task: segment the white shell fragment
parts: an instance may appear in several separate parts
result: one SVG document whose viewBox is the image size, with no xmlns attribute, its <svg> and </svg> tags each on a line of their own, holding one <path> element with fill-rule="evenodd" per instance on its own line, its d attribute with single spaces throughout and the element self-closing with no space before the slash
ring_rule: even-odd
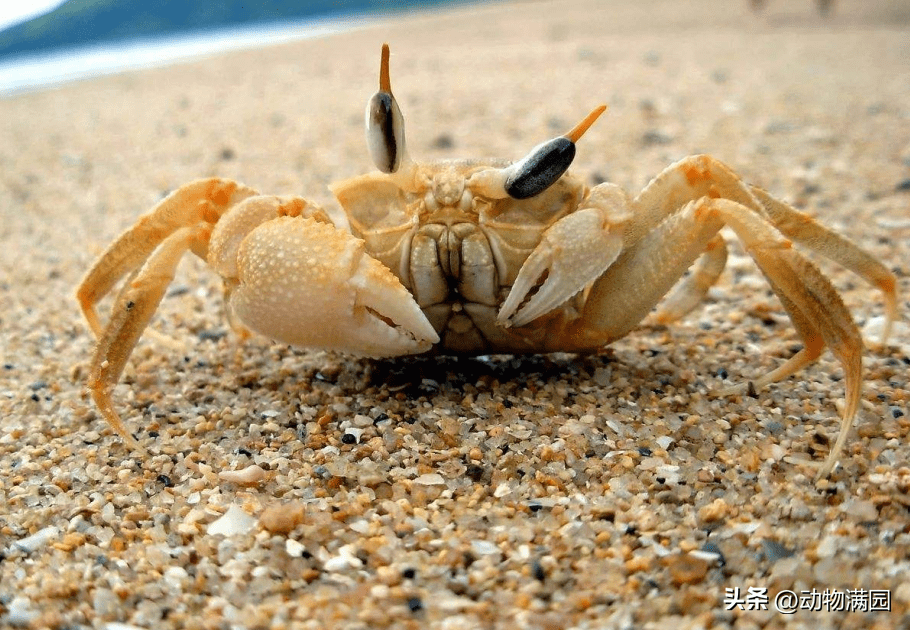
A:
<svg viewBox="0 0 910 630">
<path fill-rule="evenodd" d="M 338 549 L 338 555 L 327 558 L 323 565 L 323 569 L 327 572 L 337 572 L 352 568 L 360 568 L 364 563 L 355 554 L 355 547 L 352 545 L 345 545 Z"/>
<path fill-rule="evenodd" d="M 471 548 L 472 552 L 480 556 L 491 556 L 499 554 L 501 550 L 494 542 L 481 539 L 471 540 Z"/>
<path fill-rule="evenodd" d="M 18 627 L 30 627 L 35 619 L 40 615 L 40 611 L 33 607 L 33 602 L 26 597 L 16 596 L 7 606 L 7 613 L 1 619 L 11 626 Z"/>
<path fill-rule="evenodd" d="M 231 505 L 223 515 L 209 525 L 207 531 L 207 535 L 222 535 L 227 536 L 245 534 L 252 530 L 256 525 L 257 519 L 249 514 L 237 505 Z"/>
<path fill-rule="evenodd" d="M 298 541 L 292 538 L 288 538 L 285 543 L 285 549 L 287 554 L 292 557 L 300 557 L 306 549 L 304 545 Z"/>
<path fill-rule="evenodd" d="M 445 485 L 445 480 L 439 473 L 427 473 L 419 476 L 414 480 L 415 484 L 430 486 L 437 485 Z"/>
<path fill-rule="evenodd" d="M 26 553 L 30 553 L 38 550 L 46 545 L 50 541 L 55 538 L 60 534 L 60 530 L 54 526 L 50 526 L 44 528 L 33 534 L 17 541 L 13 543 L 12 547 Z"/>
<path fill-rule="evenodd" d="M 242 485 L 255 485 L 267 478 L 267 472 L 258 465 L 254 464 L 240 470 L 231 470 L 223 471 L 218 474 L 219 479 L 226 482 L 235 483 Z"/>
</svg>

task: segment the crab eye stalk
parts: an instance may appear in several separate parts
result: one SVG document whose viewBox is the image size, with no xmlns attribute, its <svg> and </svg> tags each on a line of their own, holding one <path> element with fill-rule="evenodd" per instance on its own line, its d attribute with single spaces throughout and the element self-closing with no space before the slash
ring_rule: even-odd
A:
<svg viewBox="0 0 910 630">
<path fill-rule="evenodd" d="M 556 182 L 569 167 L 575 155 L 575 143 L 605 110 L 606 106 L 601 105 L 593 110 L 589 115 L 565 135 L 547 141 L 539 145 L 520 161 L 508 167 L 504 187 L 509 196 L 516 199 L 525 199 L 538 195 Z"/>
<path fill-rule="evenodd" d="M 366 110 L 366 138 L 371 158 L 379 170 L 385 173 L 395 173 L 400 167 L 405 155 L 404 120 L 391 89 L 389 75 L 389 47 L 385 43 L 382 48 L 379 87 L 379 91 L 375 93 L 368 103 Z"/>
</svg>

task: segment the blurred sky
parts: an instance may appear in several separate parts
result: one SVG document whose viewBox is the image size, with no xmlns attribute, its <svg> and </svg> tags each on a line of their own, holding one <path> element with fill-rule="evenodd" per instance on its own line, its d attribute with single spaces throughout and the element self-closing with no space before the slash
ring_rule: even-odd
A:
<svg viewBox="0 0 910 630">
<path fill-rule="evenodd" d="M 0 0 L 0 30 L 12 25 L 43 14 L 62 4 L 63 0 Z"/>
</svg>

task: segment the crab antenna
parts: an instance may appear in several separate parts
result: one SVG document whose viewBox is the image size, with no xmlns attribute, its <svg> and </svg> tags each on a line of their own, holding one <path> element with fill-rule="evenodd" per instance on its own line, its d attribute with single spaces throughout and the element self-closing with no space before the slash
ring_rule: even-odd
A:
<svg viewBox="0 0 910 630">
<path fill-rule="evenodd" d="M 389 73 L 389 64 L 390 50 L 388 44 L 384 43 L 382 47 L 379 86 L 380 91 L 391 93 L 391 89 Z"/>
<path fill-rule="evenodd" d="M 586 117 L 571 130 L 563 136 L 573 142 L 577 142 L 581 137 L 599 117 L 607 108 L 605 104 L 600 106 L 591 111 Z M 383 50 L 387 53 L 387 48 Z"/>
</svg>

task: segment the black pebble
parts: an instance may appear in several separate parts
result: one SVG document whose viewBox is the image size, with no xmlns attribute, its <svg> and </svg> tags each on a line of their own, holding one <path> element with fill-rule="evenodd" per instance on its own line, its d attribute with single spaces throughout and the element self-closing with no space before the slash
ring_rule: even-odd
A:
<svg viewBox="0 0 910 630">
<path fill-rule="evenodd" d="M 417 612 L 423 609 L 423 605 L 422 600 L 418 597 L 413 597 L 408 599 L 407 603 L 408 607 L 411 612 Z"/>
<path fill-rule="evenodd" d="M 166 487 L 173 487 L 174 483 L 169 476 L 162 474 L 157 476 L 157 481 L 162 484 Z"/>
</svg>

